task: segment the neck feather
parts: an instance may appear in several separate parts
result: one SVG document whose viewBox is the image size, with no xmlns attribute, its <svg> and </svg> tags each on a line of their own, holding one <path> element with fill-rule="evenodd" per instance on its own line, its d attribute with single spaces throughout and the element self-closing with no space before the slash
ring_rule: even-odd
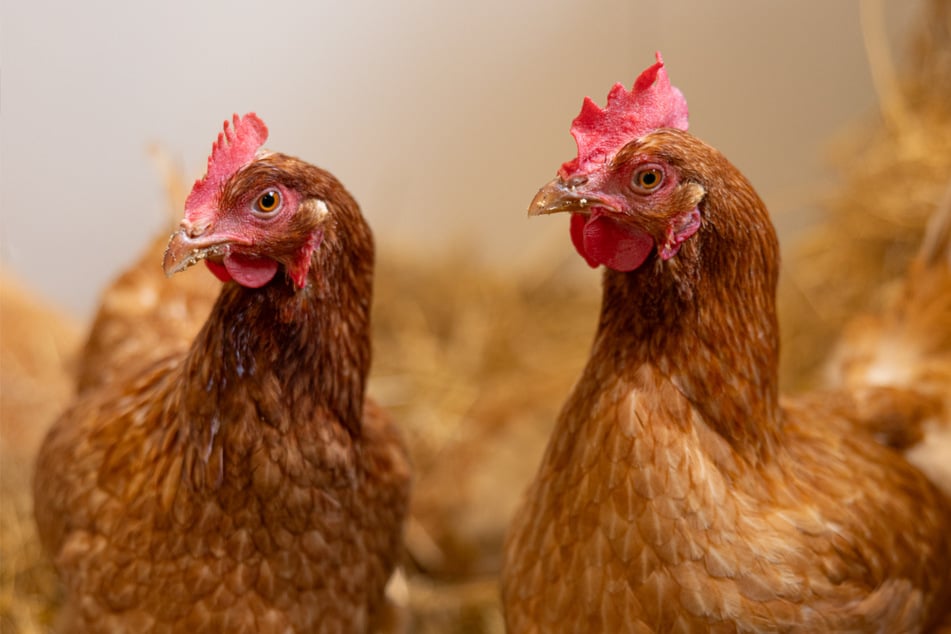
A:
<svg viewBox="0 0 951 634">
<path fill-rule="evenodd" d="M 764 205 L 740 173 L 733 168 L 703 184 L 708 194 L 701 206 L 704 221 L 699 232 L 686 242 L 675 257 L 665 262 L 655 256 L 631 273 L 605 272 L 603 302 L 595 354 L 614 356 L 613 362 L 633 372 L 647 364 L 667 378 L 683 393 L 706 422 L 737 449 L 753 458 L 768 450 L 780 425 L 777 387 L 779 343 L 775 298 L 779 266 L 778 241 Z"/>
<path fill-rule="evenodd" d="M 259 422 L 280 428 L 325 421 L 343 426 L 352 437 L 360 435 L 366 381 L 370 364 L 370 299 L 372 295 L 373 246 L 369 230 L 359 212 L 337 209 L 339 217 L 324 229 L 323 239 L 313 253 L 305 287 L 299 288 L 282 272 L 263 288 L 250 289 L 231 282 L 225 286 L 207 322 L 193 344 L 185 362 L 183 384 L 184 405 L 193 431 L 203 443 L 212 440 L 219 426 L 241 417 L 250 405 L 256 408 Z"/>
</svg>

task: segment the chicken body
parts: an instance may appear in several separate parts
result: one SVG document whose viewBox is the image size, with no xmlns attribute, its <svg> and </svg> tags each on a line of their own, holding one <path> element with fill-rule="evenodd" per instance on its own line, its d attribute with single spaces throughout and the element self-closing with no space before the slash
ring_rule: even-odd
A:
<svg viewBox="0 0 951 634">
<path fill-rule="evenodd" d="M 572 212 L 572 236 L 588 262 L 606 264 L 602 312 L 588 365 L 560 415 L 541 465 L 509 532 L 503 571 L 503 600 L 507 625 L 512 632 L 648 631 L 924 631 L 939 623 L 951 600 L 951 505 L 927 478 L 853 416 L 842 414 L 842 399 L 781 400 L 777 388 L 778 331 L 774 301 L 779 265 L 777 240 L 764 205 L 745 178 L 718 152 L 679 129 L 655 129 L 625 141 L 622 148 L 582 178 L 565 172 L 535 197 L 533 213 Z"/>
<path fill-rule="evenodd" d="M 187 350 L 172 351 L 133 374 L 91 385 L 55 424 L 40 451 L 35 479 L 35 512 L 41 539 L 64 579 L 67 597 L 58 632 L 350 632 L 367 630 L 397 559 L 410 488 L 407 457 L 391 419 L 363 396 L 370 359 L 369 312 L 374 248 L 370 232 L 354 200 L 331 174 L 286 155 L 257 152 L 248 159 L 221 177 L 212 206 L 190 214 L 169 244 L 165 269 L 173 271 L 208 257 L 219 276 L 236 280 L 226 283 L 205 324 Z"/>
<path fill-rule="evenodd" d="M 189 270 L 168 280 L 159 267 L 168 240 L 167 231 L 151 242 L 143 254 L 106 289 L 87 337 L 79 354 L 76 389 L 81 392 L 114 382 L 173 352 L 183 352 L 190 347 L 195 336 L 207 319 L 221 286 L 205 271 Z"/>
<path fill-rule="evenodd" d="M 80 393 L 129 375 L 164 356 L 187 349 L 207 319 L 220 290 L 220 284 L 205 271 L 191 269 L 169 279 L 157 264 L 161 262 L 168 242 L 168 236 L 177 225 L 189 188 L 177 166 L 159 147 L 153 147 L 150 152 L 156 167 L 163 176 L 169 222 L 146 247 L 134 263 L 127 267 L 103 292 L 94 318 L 78 357 L 76 377 L 77 389 Z"/>
</svg>

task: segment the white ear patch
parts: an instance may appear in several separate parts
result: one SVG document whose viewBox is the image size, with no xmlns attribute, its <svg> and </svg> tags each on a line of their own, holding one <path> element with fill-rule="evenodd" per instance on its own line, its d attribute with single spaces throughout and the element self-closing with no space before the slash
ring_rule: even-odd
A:
<svg viewBox="0 0 951 634">
<path fill-rule="evenodd" d="M 303 200 L 300 206 L 301 211 L 305 212 L 313 217 L 314 222 L 321 222 L 330 213 L 329 208 L 326 202 L 320 199 L 312 198 Z"/>
</svg>

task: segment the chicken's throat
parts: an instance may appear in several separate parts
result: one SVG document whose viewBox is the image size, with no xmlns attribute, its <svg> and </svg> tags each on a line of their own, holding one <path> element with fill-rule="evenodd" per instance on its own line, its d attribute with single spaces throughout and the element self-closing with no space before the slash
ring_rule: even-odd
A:
<svg viewBox="0 0 951 634">
<path fill-rule="evenodd" d="M 600 354 L 611 354 L 622 372 L 635 372 L 645 366 L 653 368 L 687 398 L 708 424 L 736 448 L 756 454 L 772 443 L 772 436 L 779 423 L 778 386 L 778 329 L 770 290 L 720 285 L 710 271 L 690 271 L 690 258 L 678 258 L 668 262 L 659 261 L 627 274 L 608 271 L 605 278 L 605 292 L 597 348 Z M 670 275 L 673 261 L 679 275 Z"/>
<path fill-rule="evenodd" d="M 233 253 L 225 256 L 221 263 L 211 260 L 206 260 L 206 264 L 210 271 L 222 282 L 234 281 L 247 288 L 260 288 L 272 280 L 276 274 L 279 266 L 277 262 L 269 258 L 263 257 L 256 257 Z"/>
</svg>

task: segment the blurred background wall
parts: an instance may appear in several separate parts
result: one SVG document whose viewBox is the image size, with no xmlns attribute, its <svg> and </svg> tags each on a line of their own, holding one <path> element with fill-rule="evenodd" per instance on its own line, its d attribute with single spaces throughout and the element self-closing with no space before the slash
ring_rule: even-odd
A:
<svg viewBox="0 0 951 634">
<path fill-rule="evenodd" d="M 814 217 L 816 203 L 831 176 L 821 157 L 828 139 L 858 117 L 875 113 L 876 97 L 863 46 L 860 2 L 731 0 L 705 1 L 536 0 L 451 3 L 428 0 L 347 3 L 295 0 L 208 2 L 173 0 L 158 2 L 4 0 L 0 8 L 0 254 L 4 265 L 81 317 L 93 310 L 99 291 L 166 221 L 164 189 L 145 148 L 158 141 L 192 178 L 200 175 L 222 120 L 234 112 L 257 111 L 272 129 L 268 147 L 295 154 L 333 171 L 355 194 L 374 227 L 380 247 L 414 252 L 423 258 L 464 243 L 474 256 L 514 270 L 551 256 L 550 243 L 560 241 L 569 257 L 566 222 L 525 219 L 525 210 L 533 194 L 575 150 L 568 128 L 586 94 L 600 103 L 615 80 L 629 85 L 661 49 L 673 83 L 688 96 L 692 132 L 721 149 L 758 186 L 786 241 Z M 882 10 L 896 56 L 921 2 L 890 1 L 865 4 L 866 11 Z M 569 264 L 585 275 L 580 258 Z"/>
</svg>

